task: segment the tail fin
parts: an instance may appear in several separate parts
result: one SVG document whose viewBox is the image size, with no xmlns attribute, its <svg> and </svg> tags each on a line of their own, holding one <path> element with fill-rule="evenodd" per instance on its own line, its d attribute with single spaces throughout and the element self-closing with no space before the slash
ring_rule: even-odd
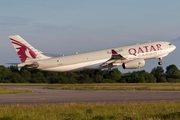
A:
<svg viewBox="0 0 180 120">
<path fill-rule="evenodd" d="M 15 36 L 9 36 L 10 39 L 20 59 L 22 63 L 26 62 L 30 62 L 34 60 L 39 60 L 51 58 L 44 55 L 39 52 L 38 51 L 38 50 L 33 47 L 22 38 L 18 35 L 13 35 Z"/>
</svg>

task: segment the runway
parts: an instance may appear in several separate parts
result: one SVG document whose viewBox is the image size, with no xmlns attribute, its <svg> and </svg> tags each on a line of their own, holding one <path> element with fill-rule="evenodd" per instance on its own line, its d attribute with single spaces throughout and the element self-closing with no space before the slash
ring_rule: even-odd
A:
<svg viewBox="0 0 180 120">
<path fill-rule="evenodd" d="M 169 101 L 173 101 L 180 100 L 180 91 L 171 91 L 163 90 L 165 91 L 155 90 L 69 90 L 49 89 L 42 89 L 47 86 L 34 86 L 30 85 L 28 86 L 0 86 L 0 88 L 16 89 L 27 90 L 33 90 L 37 92 L 37 93 L 7 94 L 0 94 L 0 104 L 27 104 L 48 103 L 54 103 L 75 102 L 133 102 L 152 101 L 164 101 L 162 100 Z"/>
</svg>

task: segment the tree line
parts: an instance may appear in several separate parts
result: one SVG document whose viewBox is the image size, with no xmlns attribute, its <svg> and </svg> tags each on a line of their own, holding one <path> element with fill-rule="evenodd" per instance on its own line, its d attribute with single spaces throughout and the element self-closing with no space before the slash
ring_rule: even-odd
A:
<svg viewBox="0 0 180 120">
<path fill-rule="evenodd" d="M 70 84 L 79 83 L 163 83 L 167 82 L 172 83 L 176 83 L 180 82 L 180 70 L 173 64 L 167 67 L 165 72 L 164 69 L 160 66 L 155 67 L 151 70 L 150 74 L 144 70 L 131 72 L 123 74 L 116 68 L 113 69 L 113 74 L 111 75 L 107 75 L 108 71 L 106 70 L 101 70 L 94 72 L 94 70 L 87 70 L 76 72 L 60 73 L 62 72 L 53 72 L 41 71 L 32 69 L 28 69 L 24 68 L 18 69 L 18 67 L 14 66 L 6 67 L 2 65 L 0 67 L 0 83 L 56 83 L 65 84 L 72 83 Z"/>
</svg>

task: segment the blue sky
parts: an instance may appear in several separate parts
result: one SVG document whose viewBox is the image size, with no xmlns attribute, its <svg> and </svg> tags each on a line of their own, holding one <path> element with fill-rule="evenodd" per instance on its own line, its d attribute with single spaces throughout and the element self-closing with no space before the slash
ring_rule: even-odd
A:
<svg viewBox="0 0 180 120">
<path fill-rule="evenodd" d="M 176 50 L 169 54 L 167 57 L 163 58 L 163 67 L 165 68 L 171 64 L 175 64 L 180 70 L 179 56 L 178 54 L 180 42 L 180 17 L 179 13 L 180 9 L 180 0 L 174 0 L 173 1 L 167 0 L 101 0 L 52 0 L 54 1 L 46 0 L 33 0 L 29 1 L 19 0 L 0 0 L 0 42 L 1 40 L 0 51 L 1 57 L 0 64 L 5 66 L 5 63 L 20 62 L 20 61 L 8 37 L 9 36 L 18 34 L 36 48 L 46 53 L 63 54 L 73 54 L 77 52 L 81 53 L 84 52 L 129 45 L 151 41 L 169 41 L 177 46 Z M 157 66 L 158 58 L 153 60 L 147 60 L 145 67 L 140 69 L 144 69 L 148 71 Z M 119 69 L 123 72 L 134 71 L 132 70 L 123 70 L 120 66 Z"/>
</svg>

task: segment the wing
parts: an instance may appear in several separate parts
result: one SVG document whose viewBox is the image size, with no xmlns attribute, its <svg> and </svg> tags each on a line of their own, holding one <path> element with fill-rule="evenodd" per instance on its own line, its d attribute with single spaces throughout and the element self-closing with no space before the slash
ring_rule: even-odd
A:
<svg viewBox="0 0 180 120">
<path fill-rule="evenodd" d="M 111 49 L 112 55 L 110 59 L 101 65 L 102 67 L 103 65 L 103 67 L 108 65 L 109 64 L 113 64 L 113 66 L 117 66 L 122 65 L 122 63 L 126 62 L 128 60 L 126 58 L 119 54 L 113 49 L 112 50 Z"/>
</svg>

